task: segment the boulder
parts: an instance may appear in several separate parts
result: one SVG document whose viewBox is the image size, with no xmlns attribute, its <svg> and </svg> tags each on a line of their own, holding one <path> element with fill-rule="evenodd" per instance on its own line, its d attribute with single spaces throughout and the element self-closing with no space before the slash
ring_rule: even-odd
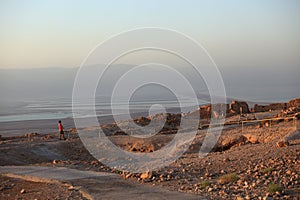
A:
<svg viewBox="0 0 300 200">
<path fill-rule="evenodd" d="M 209 119 L 212 115 L 214 118 L 225 117 L 227 113 L 228 114 L 230 109 L 228 104 L 223 104 L 219 103 L 221 104 L 215 104 L 211 105 L 211 104 L 201 106 L 196 110 L 198 111 L 193 111 L 188 115 L 195 115 L 200 113 L 200 118 L 203 119 Z"/>
<path fill-rule="evenodd" d="M 300 97 L 296 99 L 294 99 L 289 101 L 287 105 L 289 109 L 291 107 L 296 107 L 297 108 L 298 107 L 299 109 L 300 105 Z"/>
<path fill-rule="evenodd" d="M 284 147 L 289 146 L 291 141 L 298 140 L 300 139 L 300 132 L 299 130 L 295 130 L 297 131 L 294 131 L 288 134 L 279 141 L 276 143 L 277 147 Z"/>
<path fill-rule="evenodd" d="M 283 139 L 285 141 L 290 142 L 288 141 L 299 140 L 300 138 L 300 130 L 295 130 L 297 131 L 294 131 L 286 135 Z"/>
<path fill-rule="evenodd" d="M 219 143 L 217 145 L 213 150 L 214 151 L 224 151 L 234 147 L 245 145 L 248 142 L 246 137 L 242 135 L 231 135 L 221 139 L 223 140 Z"/>
<path fill-rule="evenodd" d="M 287 141 L 284 140 L 280 141 L 276 143 L 277 147 L 281 147 L 279 148 L 289 146 L 289 142 Z"/>
<path fill-rule="evenodd" d="M 257 136 L 250 134 L 244 134 L 244 135 L 249 142 L 253 144 L 255 144 L 259 143 L 259 138 Z"/>
<path fill-rule="evenodd" d="M 136 142 L 132 143 L 128 143 L 125 145 L 125 149 L 132 152 L 140 152 L 147 153 L 156 151 L 158 149 L 158 145 L 150 143 L 144 142 Z"/>
<path fill-rule="evenodd" d="M 261 105 L 255 104 L 253 109 L 255 113 L 256 112 L 264 112 L 269 111 L 269 109 L 267 105 Z"/>
<path fill-rule="evenodd" d="M 200 112 L 200 117 L 201 119 L 206 118 L 210 118 L 211 116 L 211 105 L 204 105 L 206 106 L 202 106 L 199 108 Z"/>
<path fill-rule="evenodd" d="M 272 110 L 283 110 L 287 109 L 287 103 L 273 103 L 269 105 L 271 111 Z"/>
<path fill-rule="evenodd" d="M 32 137 L 40 135 L 39 134 L 35 132 L 30 133 L 24 134 L 25 137 Z"/>
<path fill-rule="evenodd" d="M 77 133 L 77 129 L 75 128 L 70 128 L 69 131 L 71 133 Z"/>
<path fill-rule="evenodd" d="M 148 118 L 142 116 L 136 119 L 134 119 L 134 122 L 139 125 L 141 126 L 145 126 L 149 124 L 151 120 Z"/>
<path fill-rule="evenodd" d="M 148 170 L 147 172 L 141 174 L 140 177 L 142 179 L 150 179 L 152 176 L 152 172 L 151 174 Z"/>
<path fill-rule="evenodd" d="M 239 101 L 233 100 L 230 104 L 230 111 L 236 113 L 236 114 L 249 113 L 249 108 L 248 104 L 244 101 Z"/>
<path fill-rule="evenodd" d="M 254 107 L 254 112 L 267 112 L 271 110 L 284 110 L 288 108 L 288 104 L 286 103 L 274 103 L 266 105 L 261 105 L 255 104 Z"/>
<path fill-rule="evenodd" d="M 55 138 L 52 136 L 54 135 L 49 134 L 44 136 L 44 140 L 47 140 Z"/>
</svg>

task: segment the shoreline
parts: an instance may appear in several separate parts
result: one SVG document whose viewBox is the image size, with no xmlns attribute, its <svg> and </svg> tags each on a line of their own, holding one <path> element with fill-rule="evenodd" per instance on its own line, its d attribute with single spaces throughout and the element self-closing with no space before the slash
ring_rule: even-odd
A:
<svg viewBox="0 0 300 200">
<path fill-rule="evenodd" d="M 46 134 L 53 133 L 51 134 L 57 133 L 57 121 L 61 119 L 66 130 L 68 130 L 75 127 L 74 120 L 73 118 L 64 118 L 60 119 L 59 118 L 55 119 L 48 119 L 30 120 L 16 121 L 0 122 L 0 136 L 5 137 L 18 136 L 30 133 Z M 253 109 L 251 105 L 245 101 L 238 101 L 232 100 L 231 104 L 227 104 L 223 105 L 217 103 L 216 106 L 220 107 L 226 106 L 226 118 L 232 116 L 232 114 L 239 115 L 240 110 L 242 107 L 250 114 L 262 114 L 262 116 L 271 112 L 268 110 L 272 110 L 278 112 L 285 110 L 289 110 L 294 107 L 296 111 L 299 106 L 300 98 L 296 98 L 285 102 L 277 103 L 273 103 L 262 105 L 255 104 Z M 201 119 L 205 119 L 201 116 L 208 116 L 212 115 L 211 110 L 211 104 L 206 104 L 204 105 L 199 105 L 198 110 L 200 111 Z M 111 113 L 107 115 L 98 117 L 99 125 L 108 125 L 114 123 L 114 119 Z M 142 117 L 148 117 L 150 113 L 143 111 L 131 113 L 131 120 L 136 119 Z M 166 113 L 177 114 L 182 113 L 182 108 L 174 107 L 168 109 Z M 190 108 L 184 108 L 183 110 L 190 110 L 189 112 L 183 112 L 186 114 L 196 112 Z M 233 111 L 230 105 L 234 103 L 236 108 Z M 88 121 L 91 118 L 81 118 Z"/>
<path fill-rule="evenodd" d="M 61 120 L 66 131 L 67 130 L 68 130 L 75 127 L 74 119 L 72 118 L 65 118 L 61 119 L 57 118 L 59 119 L 48 119 L 30 120 L 16 121 L 4 122 L 0 122 L 0 135 L 2 135 L 2 137 L 7 137 L 18 136 L 23 135 L 29 133 L 38 133 L 43 135 L 51 133 L 58 133 L 57 128 L 57 124 L 58 120 Z M 114 120 L 112 115 L 108 115 L 104 116 L 98 117 L 99 124 L 102 125 L 110 124 L 114 122 Z M 132 119 L 133 118 L 137 118 L 143 116 L 145 117 L 149 116 L 149 112 L 137 112 L 131 114 Z M 172 113 L 176 113 L 176 109 L 172 109 Z M 83 119 L 88 121 L 91 118 L 83 118 Z"/>
</svg>

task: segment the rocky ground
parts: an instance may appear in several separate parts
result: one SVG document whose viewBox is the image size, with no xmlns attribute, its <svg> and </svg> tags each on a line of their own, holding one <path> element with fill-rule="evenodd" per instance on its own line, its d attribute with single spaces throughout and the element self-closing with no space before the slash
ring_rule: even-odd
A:
<svg viewBox="0 0 300 200">
<path fill-rule="evenodd" d="M 69 199 L 80 200 L 85 199 L 78 190 L 71 189 L 69 186 L 57 183 L 48 183 L 28 181 L 16 178 L 12 178 L 5 176 L 0 175 L 0 199 L 10 200 L 21 199 L 40 199 L 38 200 L 55 199 L 57 200 L 62 199 Z"/>
<path fill-rule="evenodd" d="M 210 197 L 213 199 L 230 198 L 235 199 L 266 199 L 271 198 L 295 199 L 299 198 L 300 193 L 299 188 L 299 168 L 300 164 L 299 159 L 300 154 L 299 141 L 286 148 L 277 148 L 275 143 L 263 144 L 249 144 L 222 152 L 217 152 L 211 153 L 203 159 L 199 159 L 197 154 L 193 154 L 185 155 L 175 163 L 162 170 L 153 173 L 148 176 L 150 180 L 138 178 L 141 181 L 157 185 L 166 186 L 174 190 L 199 194 Z M 279 187 L 274 189 L 271 187 Z"/>
<path fill-rule="evenodd" d="M 224 130 L 220 139 L 213 152 L 209 153 L 205 158 L 199 158 L 198 154 L 199 148 L 197 148 L 202 141 L 201 136 L 197 136 L 187 153 L 174 163 L 167 167 L 158 171 L 141 174 L 124 174 L 125 178 L 132 177 L 143 183 L 156 185 L 179 191 L 204 195 L 213 199 L 300 199 L 300 139 L 298 133 L 298 138 L 290 142 L 289 146 L 282 147 L 278 147 L 277 142 L 288 133 L 294 131 L 291 123 L 287 123 L 283 126 L 279 123 L 270 128 L 252 126 L 244 128 L 242 135 L 241 129 L 235 128 Z"/>
<path fill-rule="evenodd" d="M 101 171 L 117 173 L 125 179 L 135 180 L 140 183 L 182 192 L 197 194 L 212 199 L 300 199 L 300 140 L 298 136 L 289 141 L 289 145 L 278 147 L 277 142 L 282 140 L 285 135 L 295 131 L 294 121 L 282 121 L 269 126 L 253 125 L 245 126 L 242 131 L 241 126 L 229 126 L 224 129 L 220 138 L 213 151 L 203 158 L 199 158 L 198 153 L 203 140 L 203 130 L 199 130 L 198 134 L 187 152 L 179 160 L 164 168 L 156 171 L 139 174 L 132 174 L 128 172 L 124 172 L 105 166 L 92 157 L 84 147 L 75 131 L 71 132 L 68 141 L 59 141 L 55 135 L 47 135 L 31 134 L 17 137 L 3 138 L 0 142 L 0 165 L 23 165 L 60 166 L 84 170 Z M 1 176 L 1 198 L 24 199 L 42 199 L 49 194 L 50 199 L 56 199 L 60 193 L 62 199 L 81 199 L 80 195 L 69 191 L 67 187 L 21 181 Z M 170 141 L 174 135 L 171 131 L 166 134 L 159 134 L 149 140 L 141 139 L 132 140 L 129 144 L 127 135 L 113 135 L 109 136 L 114 143 L 127 151 L 150 152 L 155 150 Z M 29 192 L 20 194 L 22 189 Z M 33 189 L 38 186 L 39 192 Z M 50 195 L 55 190 L 55 196 Z"/>
</svg>

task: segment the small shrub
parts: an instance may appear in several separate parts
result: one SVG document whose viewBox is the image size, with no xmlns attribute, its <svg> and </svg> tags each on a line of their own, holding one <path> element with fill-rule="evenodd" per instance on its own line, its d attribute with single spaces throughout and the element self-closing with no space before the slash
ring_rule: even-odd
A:
<svg viewBox="0 0 300 200">
<path fill-rule="evenodd" d="M 118 174 L 122 174 L 123 172 L 121 170 L 115 169 L 114 172 Z"/>
<path fill-rule="evenodd" d="M 221 184 L 234 182 L 238 180 L 238 176 L 234 173 L 230 173 L 232 174 L 227 174 L 220 177 L 219 176 L 218 182 L 221 183 Z"/>
<path fill-rule="evenodd" d="M 282 192 L 283 190 L 282 186 L 279 184 L 271 183 L 268 187 L 268 192 L 273 193 L 278 192 Z"/>
<path fill-rule="evenodd" d="M 262 171 L 262 173 L 266 174 L 273 171 L 274 169 L 270 167 L 271 168 L 264 168 Z"/>
<path fill-rule="evenodd" d="M 201 182 L 201 186 L 204 188 L 205 188 L 209 186 L 210 186 L 211 182 L 207 180 L 205 180 Z"/>
</svg>

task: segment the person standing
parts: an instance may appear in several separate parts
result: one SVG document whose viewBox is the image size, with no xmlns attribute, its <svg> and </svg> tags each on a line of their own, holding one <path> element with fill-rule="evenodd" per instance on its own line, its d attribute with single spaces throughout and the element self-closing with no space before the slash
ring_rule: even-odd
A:
<svg viewBox="0 0 300 200">
<path fill-rule="evenodd" d="M 60 141 L 63 137 L 64 141 L 66 138 L 64 136 L 64 128 L 60 119 L 58 122 L 59 137 Z"/>
</svg>

